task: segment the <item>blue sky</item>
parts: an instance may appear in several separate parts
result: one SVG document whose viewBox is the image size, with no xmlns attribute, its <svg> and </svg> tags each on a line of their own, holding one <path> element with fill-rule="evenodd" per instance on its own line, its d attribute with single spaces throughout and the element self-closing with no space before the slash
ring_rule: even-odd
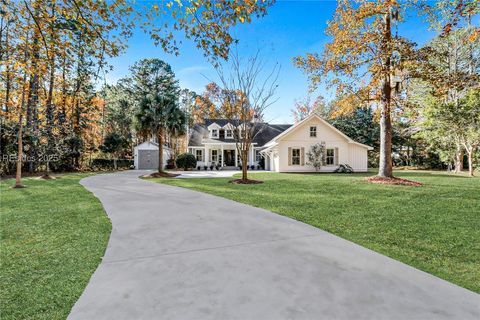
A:
<svg viewBox="0 0 480 320">
<path fill-rule="evenodd" d="M 308 85 L 307 76 L 293 66 L 292 58 L 299 55 L 304 55 L 309 52 L 320 52 L 323 46 L 328 40 L 324 32 L 327 21 L 332 17 L 337 1 L 315 0 L 317 1 L 279 1 L 269 9 L 266 17 L 254 20 L 251 24 L 240 25 L 233 31 L 233 35 L 240 41 L 238 46 L 239 54 L 243 56 L 248 56 L 260 49 L 262 57 L 272 64 L 278 62 L 281 66 L 277 96 L 278 101 L 265 112 L 265 119 L 270 122 L 277 123 L 293 123 L 290 111 L 294 104 L 295 99 L 300 99 L 306 96 L 308 92 Z M 182 87 L 202 93 L 206 84 L 211 81 L 217 81 L 216 73 L 201 51 L 189 40 L 182 39 L 183 43 L 180 49 L 180 57 L 164 53 L 160 47 L 156 47 L 147 34 L 140 30 L 136 30 L 128 43 L 129 47 L 123 55 L 109 60 L 114 69 L 107 76 L 107 82 L 112 83 L 120 78 L 128 75 L 128 67 L 138 60 L 145 58 L 159 58 L 169 63 L 172 67 Z M 408 23 L 399 26 L 399 34 L 407 37 L 421 45 L 434 36 L 433 32 L 428 30 L 424 22 L 413 13 Z M 319 88 L 318 93 L 328 97 L 330 95 L 323 88 Z"/>
</svg>

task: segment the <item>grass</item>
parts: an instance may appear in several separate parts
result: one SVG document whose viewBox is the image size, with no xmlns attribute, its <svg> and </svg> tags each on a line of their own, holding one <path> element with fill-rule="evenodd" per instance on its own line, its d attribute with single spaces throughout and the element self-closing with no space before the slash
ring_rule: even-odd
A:
<svg viewBox="0 0 480 320">
<path fill-rule="evenodd" d="M 410 187 L 372 184 L 364 181 L 364 177 L 373 174 L 298 174 L 254 173 L 249 176 L 253 179 L 263 180 L 264 184 L 250 185 L 240 185 L 228 183 L 229 178 L 192 179 L 158 179 L 154 181 L 196 190 L 220 196 L 275 212 L 309 224 L 332 233 L 476 292 L 480 294 L 480 179 L 450 175 L 438 172 L 403 172 L 395 172 L 398 177 L 415 180 L 423 183 L 423 187 Z"/>
<path fill-rule="evenodd" d="M 86 175 L 72 174 L 63 176 L 55 180 L 41 180 L 37 178 L 23 179 L 26 189 L 11 189 L 14 179 L 2 181 L 0 186 L 1 224 L 1 258 L 0 273 L 1 289 L 0 296 L 1 319 L 65 319 L 85 288 L 92 274 L 100 262 L 105 250 L 111 230 L 111 225 L 99 201 L 79 184 L 79 180 Z"/>
</svg>

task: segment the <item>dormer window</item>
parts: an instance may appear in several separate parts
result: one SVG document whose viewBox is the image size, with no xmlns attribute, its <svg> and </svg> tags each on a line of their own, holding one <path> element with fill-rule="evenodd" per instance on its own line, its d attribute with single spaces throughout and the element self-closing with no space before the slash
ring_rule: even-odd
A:
<svg viewBox="0 0 480 320">
<path fill-rule="evenodd" d="M 214 138 L 218 138 L 219 136 L 219 130 L 217 129 L 212 129 L 211 132 L 211 137 Z"/>
<path fill-rule="evenodd" d="M 226 138 L 231 139 L 233 138 L 233 131 L 231 129 L 227 129 L 226 131 L 225 129 L 225 136 Z"/>
</svg>

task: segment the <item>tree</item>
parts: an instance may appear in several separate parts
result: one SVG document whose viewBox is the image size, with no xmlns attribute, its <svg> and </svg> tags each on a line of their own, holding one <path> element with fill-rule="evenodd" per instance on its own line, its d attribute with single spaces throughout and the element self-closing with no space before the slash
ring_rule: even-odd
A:
<svg viewBox="0 0 480 320">
<path fill-rule="evenodd" d="M 205 55 L 215 62 L 229 57 L 230 46 L 237 41 L 230 34 L 230 30 L 239 24 L 251 22 L 253 17 L 263 17 L 267 12 L 267 8 L 275 3 L 275 0 L 248 1 L 214 1 L 208 0 L 186 1 L 175 1 L 154 3 L 146 14 L 147 20 L 144 27 L 156 44 L 161 46 L 167 53 L 179 54 L 178 46 L 179 42 L 175 40 L 173 30 L 183 31 L 185 36 L 189 39 L 194 39 L 198 48 L 202 49 Z M 169 12 L 173 18 L 173 26 L 168 23 L 164 16 Z"/>
<path fill-rule="evenodd" d="M 156 137 L 159 148 L 159 166 L 158 171 L 163 173 L 163 162 L 164 138 L 169 126 L 170 113 L 178 107 L 178 100 L 180 89 L 170 65 L 163 61 L 158 59 L 143 59 L 136 63 L 131 67 L 132 79 L 132 91 L 134 95 L 139 101 L 135 114 L 137 129 L 142 134 L 147 137 Z"/>
<path fill-rule="evenodd" d="M 184 148 L 180 146 L 181 141 L 181 137 L 187 133 L 187 115 L 182 109 L 177 106 L 170 110 L 168 117 L 167 126 L 167 131 L 169 136 L 170 142 L 171 154 L 171 158 L 176 166 L 176 160 L 179 153 L 181 149 L 185 149 L 186 149 L 186 139 L 184 139 L 185 144 Z"/>
<path fill-rule="evenodd" d="M 314 113 L 322 118 L 327 119 L 330 114 L 330 110 L 326 103 L 324 98 L 322 96 L 318 96 L 312 103 L 310 94 L 307 97 L 301 100 L 296 100 L 294 107 L 291 111 L 292 115 L 296 124 L 301 121 L 311 114 Z"/>
<path fill-rule="evenodd" d="M 429 109 L 447 104 L 459 105 L 460 101 L 470 89 L 475 88 L 480 80 L 480 39 L 466 42 L 474 30 L 470 27 L 462 27 L 443 35 L 439 35 L 432 40 L 424 47 L 420 49 L 427 58 L 412 75 L 417 77 L 409 82 L 407 101 L 410 106 L 409 110 L 411 122 L 421 127 L 424 120 L 423 108 Z M 447 136 L 448 142 L 439 145 L 445 155 L 454 152 L 455 171 L 460 173 L 463 168 L 464 147 L 459 135 Z M 431 142 L 432 138 L 436 136 L 436 131 L 429 130 L 424 136 Z M 455 150 L 445 150 L 446 146 Z M 433 146 L 439 143 L 429 144 Z M 442 137 L 437 137 L 442 141 Z"/>
<path fill-rule="evenodd" d="M 395 0 L 360 1 L 340 0 L 333 18 L 329 23 L 326 32 L 333 39 L 325 47 L 321 55 L 317 54 L 309 54 L 305 57 L 298 57 L 294 59 L 295 64 L 309 74 L 311 82 L 315 86 L 321 81 L 325 80 L 331 85 L 336 87 L 337 96 L 352 99 L 357 99 L 362 104 L 369 103 L 378 105 L 380 109 L 380 159 L 378 175 L 382 177 L 393 177 L 392 166 L 392 125 L 391 114 L 396 102 L 395 92 L 399 89 L 397 82 L 397 78 L 406 65 L 417 58 L 414 46 L 411 42 L 404 38 L 392 35 L 392 22 L 401 20 L 402 11 L 405 7 Z"/>
<path fill-rule="evenodd" d="M 279 65 L 275 64 L 270 71 L 265 72 L 265 64 L 261 59 L 257 51 L 257 54 L 244 60 L 239 57 L 236 50 L 230 57 L 230 65 L 220 64 L 217 70 L 222 86 L 220 97 L 220 105 L 225 116 L 235 128 L 234 137 L 237 151 L 240 156 L 242 167 L 242 177 L 238 183 L 250 183 L 247 175 L 248 159 L 248 153 L 252 146 L 253 139 L 263 131 L 265 124 L 263 121 L 263 115 L 265 110 L 276 101 L 274 97 L 277 87 L 277 83 L 279 72 Z"/>
<path fill-rule="evenodd" d="M 325 142 L 320 142 L 322 143 L 317 143 L 311 146 L 310 149 L 307 153 L 307 158 L 308 162 L 306 164 L 311 165 L 316 169 L 314 170 L 319 171 L 324 164 L 325 163 L 326 151 Z"/>
<path fill-rule="evenodd" d="M 118 154 L 124 149 L 127 144 L 127 142 L 124 137 L 117 133 L 113 132 L 106 135 L 102 147 L 101 145 L 101 150 L 106 153 L 112 154 L 114 162 L 114 169 L 117 170 L 117 162 Z"/>
<path fill-rule="evenodd" d="M 133 136 L 132 132 L 133 128 L 133 122 L 134 110 L 136 101 L 129 89 L 131 86 L 130 79 L 126 78 L 127 79 L 121 79 L 114 85 L 106 85 L 102 90 L 99 95 L 101 98 L 103 106 L 102 115 L 103 129 L 102 136 L 107 132 L 114 132 L 122 136 L 122 137 L 130 147 L 133 143 Z"/>
<path fill-rule="evenodd" d="M 469 166 L 469 175 L 474 176 L 474 167 L 473 158 L 475 153 L 480 146 L 480 89 L 479 89 L 469 91 L 465 98 L 460 102 L 460 111 L 458 116 L 460 117 L 461 125 L 464 129 L 464 133 L 462 137 L 462 143 L 467 153 Z"/>
<path fill-rule="evenodd" d="M 440 155 L 446 160 L 454 158 L 458 155 L 457 148 L 457 141 L 460 142 L 467 153 L 469 162 L 469 174 L 473 175 L 474 168 L 473 161 L 473 157 L 480 144 L 480 90 L 476 89 L 469 92 L 467 96 L 459 100 L 458 105 L 452 102 L 446 103 L 433 98 L 430 103 L 425 109 L 422 114 L 423 120 L 421 124 L 423 129 L 419 134 L 427 140 L 431 145 L 435 146 Z"/>
<path fill-rule="evenodd" d="M 113 130 L 113 118 L 124 116 L 119 108 L 110 109 L 110 105 L 98 104 L 94 83 L 101 74 L 109 70 L 108 58 L 121 54 L 126 47 L 127 39 L 135 27 L 142 26 L 150 33 L 155 43 L 159 44 L 168 52 L 179 52 L 174 32 L 181 31 L 213 60 L 225 57 L 231 44 L 236 41 L 228 32 L 237 24 L 250 22 L 252 18 L 263 16 L 272 1 L 249 2 L 169 1 L 151 5 L 147 12 L 130 2 L 122 0 L 103 1 L 99 0 L 84 0 L 52 1 L 42 0 L 20 1 L 2 0 L 0 4 L 0 79 L 2 87 L 0 91 L 1 115 L 9 129 L 23 125 L 23 137 L 18 137 L 19 149 L 38 159 L 38 154 L 46 151 L 50 156 L 59 148 L 66 151 L 59 162 L 51 165 L 56 169 L 69 170 L 80 167 L 84 149 L 94 153 L 101 143 L 106 132 Z M 121 124 L 122 134 L 126 135 L 126 128 L 131 117 L 125 116 Z M 31 171 L 40 168 L 35 161 L 26 164 Z M 20 178 L 25 162 L 20 161 L 17 174 Z"/>
<path fill-rule="evenodd" d="M 196 122 L 195 121 L 194 116 L 195 104 L 196 106 L 197 93 L 188 89 L 183 89 L 180 91 L 180 95 L 179 104 L 180 108 L 185 114 L 187 118 L 187 129 L 191 129 Z"/>
</svg>

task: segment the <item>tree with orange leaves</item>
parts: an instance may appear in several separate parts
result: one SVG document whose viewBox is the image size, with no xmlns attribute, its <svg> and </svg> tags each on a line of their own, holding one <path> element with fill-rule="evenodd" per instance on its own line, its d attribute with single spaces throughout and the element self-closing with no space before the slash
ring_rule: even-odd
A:
<svg viewBox="0 0 480 320">
<path fill-rule="evenodd" d="M 295 123 L 299 122 L 311 114 L 314 113 L 318 115 L 323 118 L 327 119 L 330 113 L 330 109 L 326 103 L 324 97 L 319 96 L 312 102 L 310 94 L 306 98 L 299 100 L 295 100 L 294 106 L 291 110 L 292 115 L 294 119 Z"/>
<path fill-rule="evenodd" d="M 381 136 L 380 149 L 380 160 L 378 176 L 385 178 L 392 178 L 392 125 L 391 114 L 395 105 L 398 71 L 402 69 L 415 58 L 414 44 L 404 38 L 393 35 L 393 23 L 400 21 L 405 9 L 397 0 L 372 1 L 358 0 L 340 0 L 332 20 L 329 23 L 326 32 L 333 39 L 325 47 L 321 54 L 309 54 L 305 57 L 298 57 L 294 59 L 295 64 L 309 74 L 311 82 L 315 86 L 324 79 L 330 85 L 336 88 L 337 96 L 350 98 L 354 97 L 361 102 L 368 102 L 378 105 L 381 111 L 380 120 Z"/>
</svg>

